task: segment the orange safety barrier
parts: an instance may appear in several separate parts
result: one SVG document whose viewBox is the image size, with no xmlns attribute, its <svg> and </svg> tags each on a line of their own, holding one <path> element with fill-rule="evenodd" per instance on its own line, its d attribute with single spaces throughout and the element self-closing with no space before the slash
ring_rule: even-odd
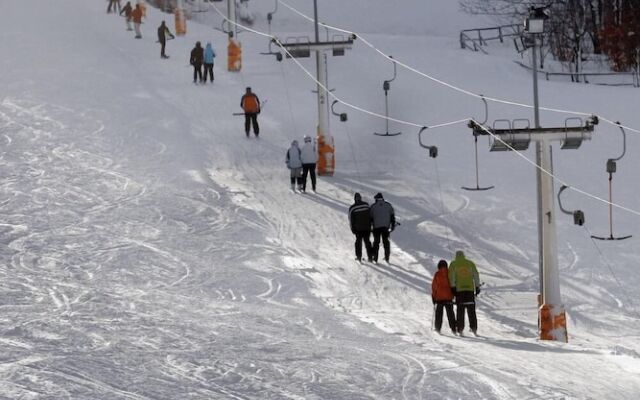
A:
<svg viewBox="0 0 640 400">
<path fill-rule="evenodd" d="M 241 62 L 242 52 L 241 45 L 233 40 L 234 39 L 229 39 L 228 50 L 228 71 L 237 72 L 241 70 Z"/>
<path fill-rule="evenodd" d="M 181 36 L 185 35 L 186 33 L 186 20 L 184 10 L 180 8 L 176 8 L 174 11 L 175 17 L 175 29 L 176 35 Z"/>
<path fill-rule="evenodd" d="M 317 167 L 318 175 L 325 176 L 333 176 L 335 169 L 335 150 L 333 138 L 332 136 L 318 136 L 318 162 Z"/>
<path fill-rule="evenodd" d="M 547 304 L 543 304 L 539 310 L 540 338 L 542 340 L 553 340 L 557 341 L 568 342 L 568 337 L 566 323 L 566 316 L 564 308 L 560 305 Z"/>
</svg>

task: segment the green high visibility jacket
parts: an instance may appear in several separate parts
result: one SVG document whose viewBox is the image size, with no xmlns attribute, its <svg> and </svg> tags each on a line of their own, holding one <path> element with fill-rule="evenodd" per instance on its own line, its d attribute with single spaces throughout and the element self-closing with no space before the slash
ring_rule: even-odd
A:
<svg viewBox="0 0 640 400">
<path fill-rule="evenodd" d="M 456 289 L 457 292 L 464 291 L 475 291 L 480 285 L 479 273 L 474 263 L 464 257 L 464 254 L 456 254 L 455 260 L 450 263 L 448 275 L 450 286 Z"/>
</svg>

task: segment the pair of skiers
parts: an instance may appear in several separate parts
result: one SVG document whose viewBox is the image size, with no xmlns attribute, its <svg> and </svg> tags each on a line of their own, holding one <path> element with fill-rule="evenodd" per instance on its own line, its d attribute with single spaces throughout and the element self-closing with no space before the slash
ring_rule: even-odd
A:
<svg viewBox="0 0 640 400">
<path fill-rule="evenodd" d="M 316 165 L 318 158 L 316 143 L 308 136 L 304 136 L 304 145 L 300 148 L 297 140 L 292 141 L 291 146 L 287 151 L 285 162 L 290 171 L 291 188 L 292 192 L 296 190 L 296 184 L 299 191 L 305 194 L 307 183 L 307 176 L 309 175 L 311 179 L 312 191 L 316 193 Z"/>
<path fill-rule="evenodd" d="M 370 207 L 367 202 L 363 201 L 360 193 L 355 193 L 354 198 L 354 204 L 349 207 L 349 220 L 352 233 L 356 236 L 355 245 L 356 260 L 362 262 L 362 243 L 364 242 L 367 255 L 368 261 L 377 263 L 378 259 L 379 249 L 381 239 L 383 244 L 385 261 L 388 263 L 390 259 L 390 233 L 395 229 L 396 223 L 394 210 L 392 206 L 389 202 L 385 201 L 381 193 L 377 193 L 374 197 L 374 202 Z M 372 245 L 370 241 L 370 235 L 373 231 L 374 240 Z"/>
<path fill-rule="evenodd" d="M 454 334 L 462 335 L 465 327 L 465 310 L 468 315 L 470 329 L 475 335 L 477 331 L 477 318 L 475 308 L 475 298 L 480 292 L 481 285 L 478 272 L 474 263 L 466 258 L 463 251 L 457 251 L 454 259 L 448 267 L 446 260 L 440 260 L 438 264 L 438 270 L 434 276 L 432 283 L 432 301 L 434 305 L 435 318 L 434 327 L 436 332 L 440 333 L 443 320 L 443 309 L 446 310 L 449 326 Z M 454 316 L 453 303 L 454 299 L 457 307 Z"/>
<path fill-rule="evenodd" d="M 210 42 L 207 43 L 206 48 L 202 48 L 200 40 L 195 45 L 190 54 L 190 64 L 194 67 L 193 80 L 194 83 L 206 83 L 208 77 L 213 84 L 214 77 L 213 70 L 216 54 Z M 203 64 L 204 66 L 204 77 L 203 74 Z"/>
</svg>

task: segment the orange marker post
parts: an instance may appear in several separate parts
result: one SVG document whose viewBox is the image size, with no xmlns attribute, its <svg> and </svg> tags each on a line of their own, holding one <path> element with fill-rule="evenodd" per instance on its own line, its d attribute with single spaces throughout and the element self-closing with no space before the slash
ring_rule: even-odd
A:
<svg viewBox="0 0 640 400">
<path fill-rule="evenodd" d="M 241 70 L 241 65 L 242 49 L 240 43 L 237 42 L 230 38 L 228 46 L 228 71 L 237 72 Z"/>
</svg>

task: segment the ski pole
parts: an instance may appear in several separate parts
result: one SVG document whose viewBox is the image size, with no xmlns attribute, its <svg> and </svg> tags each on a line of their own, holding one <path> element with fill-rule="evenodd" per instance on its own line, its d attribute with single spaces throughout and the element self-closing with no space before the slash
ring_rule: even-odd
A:
<svg viewBox="0 0 640 400">
<path fill-rule="evenodd" d="M 431 321 L 431 330 L 434 331 L 435 329 L 435 321 L 436 305 L 437 304 L 433 303 L 433 309 Z"/>
</svg>

